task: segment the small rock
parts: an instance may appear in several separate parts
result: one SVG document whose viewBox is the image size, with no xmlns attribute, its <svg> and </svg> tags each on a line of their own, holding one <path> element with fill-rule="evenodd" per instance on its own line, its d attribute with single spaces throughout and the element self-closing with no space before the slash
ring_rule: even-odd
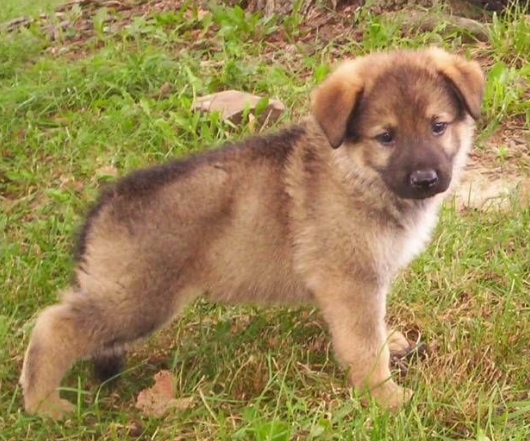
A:
<svg viewBox="0 0 530 441">
<path fill-rule="evenodd" d="M 219 112 L 223 120 L 228 120 L 235 124 L 240 124 L 244 113 L 246 109 L 255 117 L 260 125 L 267 123 L 271 123 L 277 120 L 285 110 L 284 104 L 278 100 L 274 99 L 269 100 L 267 106 L 263 109 L 259 115 L 255 115 L 256 108 L 263 98 L 249 93 L 233 90 L 228 90 L 204 96 L 197 99 L 192 105 L 192 110 L 198 110 L 202 112 Z"/>
</svg>

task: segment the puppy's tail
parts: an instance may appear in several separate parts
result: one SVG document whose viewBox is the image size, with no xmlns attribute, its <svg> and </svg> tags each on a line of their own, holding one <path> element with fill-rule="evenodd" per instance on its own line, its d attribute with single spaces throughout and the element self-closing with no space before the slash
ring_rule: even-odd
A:
<svg viewBox="0 0 530 441">
<path fill-rule="evenodd" d="M 126 355 L 126 351 L 125 347 L 119 346 L 118 346 L 102 350 L 92 356 L 93 368 L 95 377 L 102 382 L 108 382 L 106 381 L 114 382 L 119 373 L 121 372 L 125 364 Z"/>
</svg>

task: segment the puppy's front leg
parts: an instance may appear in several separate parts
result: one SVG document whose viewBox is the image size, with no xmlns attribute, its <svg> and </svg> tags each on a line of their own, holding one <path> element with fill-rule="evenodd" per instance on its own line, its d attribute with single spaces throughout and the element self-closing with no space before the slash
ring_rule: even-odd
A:
<svg viewBox="0 0 530 441">
<path fill-rule="evenodd" d="M 335 351 L 340 360 L 350 367 L 350 380 L 357 391 L 361 393 L 369 391 L 372 396 L 381 406 L 393 409 L 398 407 L 410 399 L 412 391 L 399 386 L 392 380 L 389 365 L 390 354 L 389 350 L 387 330 L 384 320 L 386 303 L 386 287 L 381 287 L 374 283 L 367 282 L 359 283 L 345 282 L 338 280 L 329 280 L 314 292 L 331 332 Z"/>
</svg>

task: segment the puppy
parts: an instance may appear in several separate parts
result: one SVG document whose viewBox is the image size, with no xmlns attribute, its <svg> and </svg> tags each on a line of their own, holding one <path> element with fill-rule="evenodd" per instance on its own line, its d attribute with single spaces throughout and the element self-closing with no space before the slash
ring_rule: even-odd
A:
<svg viewBox="0 0 530 441">
<path fill-rule="evenodd" d="M 349 368 L 349 379 L 358 392 L 369 392 L 380 405 L 394 409 L 408 400 L 412 392 L 397 385 L 390 376 L 389 351 L 408 347 L 403 335 L 388 330 L 385 324 L 385 302 L 393 276 L 426 246 L 435 225 L 442 200 L 462 170 L 473 139 L 474 122 L 479 116 L 484 79 L 479 64 L 431 47 L 427 50 L 378 53 L 344 62 L 313 91 L 310 117 L 287 129 L 265 137 L 256 137 L 201 154 L 130 173 L 105 190 L 89 213 L 80 234 L 76 258 L 75 284 L 63 294 L 61 302 L 44 310 L 38 317 L 24 360 L 21 381 L 26 411 L 59 418 L 73 406 L 59 397 L 58 388 L 66 371 L 77 359 L 93 357 L 101 373 L 113 374 L 125 344 L 142 338 L 172 320 L 187 302 L 203 294 L 214 301 L 277 302 L 315 301 L 328 324 L 337 358 Z"/>
</svg>

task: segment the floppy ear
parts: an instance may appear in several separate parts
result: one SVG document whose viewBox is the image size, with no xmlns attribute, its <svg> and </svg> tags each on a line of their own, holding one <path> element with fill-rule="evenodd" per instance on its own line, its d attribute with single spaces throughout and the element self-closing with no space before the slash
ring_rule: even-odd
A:
<svg viewBox="0 0 530 441">
<path fill-rule="evenodd" d="M 432 48 L 429 51 L 434 60 L 438 70 L 450 83 L 454 88 L 469 114 L 475 119 L 479 119 L 484 86 L 484 76 L 480 65 L 474 61 L 469 61 L 462 57 L 450 54 L 438 48 Z"/>
<path fill-rule="evenodd" d="M 340 147 L 346 135 L 349 118 L 362 94 L 363 86 L 360 75 L 356 72 L 358 63 L 354 61 L 349 61 L 344 63 L 321 83 L 312 93 L 311 106 L 311 110 L 313 115 L 328 139 L 330 144 L 334 148 Z"/>
</svg>

